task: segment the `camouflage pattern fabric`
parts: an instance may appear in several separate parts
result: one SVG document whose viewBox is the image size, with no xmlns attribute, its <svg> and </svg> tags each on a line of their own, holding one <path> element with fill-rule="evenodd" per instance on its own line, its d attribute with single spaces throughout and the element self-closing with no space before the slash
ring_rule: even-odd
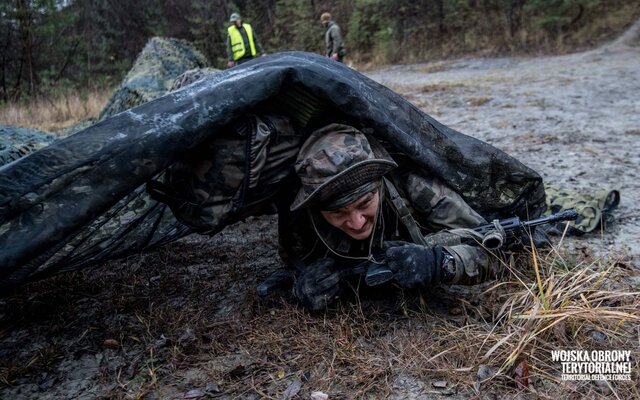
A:
<svg viewBox="0 0 640 400">
<path fill-rule="evenodd" d="M 3 167 L 0 173 L 0 293 L 26 281 L 65 270 L 80 268 L 133 252 L 152 244 L 160 244 L 188 233 L 190 229 L 173 218 L 170 222 L 163 204 L 140 199 L 148 182 L 165 180 L 162 174 L 175 164 L 185 162 L 198 150 L 250 114 L 279 114 L 289 117 L 299 132 L 309 132 L 330 122 L 343 121 L 378 139 L 400 164 L 422 174 L 439 178 L 485 218 L 490 219 L 516 215 L 538 215 L 544 208 L 544 189 L 539 175 L 496 148 L 444 126 L 416 108 L 399 95 L 345 66 L 315 54 L 291 52 L 257 58 L 242 65 L 207 77 L 161 97 L 115 115 Z M 261 175 L 256 186 L 244 192 L 244 213 L 265 212 L 260 201 Z M 95 236 L 88 231 L 107 226 L 115 220 L 112 236 L 122 239 L 108 242 L 107 228 Z M 80 251 L 79 244 L 88 236 L 97 238 Z M 260 206 L 250 210 L 250 202 Z"/>
<path fill-rule="evenodd" d="M 438 231 L 442 229 L 463 228 L 475 227 L 486 223 L 485 219 L 468 205 L 460 195 L 454 191 L 438 178 L 426 176 L 410 171 L 397 175 L 394 180 L 401 192 L 418 223 L 432 231 Z"/>
<path fill-rule="evenodd" d="M 27 128 L 4 125 L 0 125 L 0 166 L 7 164 L 35 151 L 45 147 L 54 141 L 55 137 L 44 132 Z"/>
<path fill-rule="evenodd" d="M 442 232 L 429 237 L 430 233 L 438 232 L 444 229 L 470 228 L 486 224 L 486 220 L 470 207 L 459 195 L 438 179 L 423 176 L 402 168 L 392 172 L 389 177 L 401 195 L 423 234 L 427 235 L 427 242 L 431 245 L 442 245 L 453 255 L 459 272 L 451 284 L 471 284 L 478 283 L 490 277 L 495 277 L 500 263 L 481 248 L 460 244 L 459 235 L 449 240 L 442 240 Z M 336 263 L 347 268 L 351 267 L 351 257 L 366 258 L 368 249 L 364 241 L 357 241 L 326 223 L 317 211 L 294 211 L 287 219 L 291 220 L 280 231 L 281 237 L 287 238 L 288 243 L 282 243 L 282 258 L 287 262 L 298 259 L 307 264 L 312 264 L 318 259 L 329 257 L 337 259 Z M 382 206 L 373 241 L 373 252 L 379 254 L 384 242 L 399 240 L 413 242 L 410 234 L 399 218 L 386 192 L 382 190 Z M 293 265 L 300 270 L 300 265 Z"/>
<path fill-rule="evenodd" d="M 57 273 L 76 270 L 103 260 L 116 258 L 141 252 L 142 250 L 172 242 L 193 232 L 190 228 L 178 222 L 167 205 L 157 202 L 149 197 L 142 185 L 117 203 L 105 213 L 88 224 L 65 241 L 60 241 L 58 245 L 11 274 L 10 281 L 18 283 L 25 279 L 31 280 Z M 84 195 L 91 196 L 90 188 Z"/>
<path fill-rule="evenodd" d="M 454 285 L 475 285 L 486 281 L 489 279 L 495 279 L 504 273 L 504 263 L 496 257 L 488 253 L 481 248 L 467 245 L 458 245 L 456 246 L 444 246 L 445 249 L 453 256 L 456 268 L 456 273 L 452 280 L 446 283 Z"/>
<path fill-rule="evenodd" d="M 62 242 L 14 273 L 7 279 L 6 287 L 27 279 L 34 279 L 54 273 L 75 270 L 100 260 L 114 258 L 138 252 L 146 248 L 170 242 L 191 233 L 191 229 L 176 220 L 169 207 L 150 198 L 143 184 L 98 218 L 83 228 L 67 242 Z M 174 39 L 152 38 L 138 57 L 134 66 L 100 115 L 102 119 L 118 112 L 163 95 L 169 90 L 175 90 L 205 76 L 220 71 L 212 68 L 187 69 L 208 64 L 207 59 L 185 42 Z M 3 140 L 12 142 L 6 153 L 0 155 L 4 159 L 7 153 L 8 162 L 44 147 L 53 141 L 53 137 L 39 131 L 27 132 L 24 128 L 2 127 Z M 96 121 L 85 121 L 58 133 L 61 138 L 90 126 Z M 89 194 L 91 190 L 78 190 L 78 194 Z M 163 173 L 156 178 L 162 179 Z"/>
<path fill-rule="evenodd" d="M 421 176 L 412 172 L 408 172 L 401 178 L 396 177 L 397 184 L 404 195 L 405 203 L 409 208 L 413 210 L 412 214 L 427 236 L 436 235 L 440 232 L 446 236 L 446 230 L 461 228 L 473 228 L 485 224 L 485 219 L 469 206 L 462 197 L 437 178 Z M 462 244 L 446 244 L 446 242 L 437 242 L 433 236 L 425 241 L 431 245 L 442 245 L 454 258 L 457 267 L 456 276 L 448 284 L 476 284 L 498 276 L 501 265 L 500 261 L 481 248 Z"/>
<path fill-rule="evenodd" d="M 618 206 L 620 199 L 620 194 L 618 190 L 614 189 L 603 189 L 591 195 L 579 193 L 575 191 L 545 184 L 545 190 L 547 194 L 546 201 L 549 214 L 556 213 L 570 209 L 575 209 L 579 215 L 575 221 L 568 222 L 568 234 L 579 235 L 591 232 L 597 229 L 601 224 L 605 224 L 612 217 L 611 212 Z M 565 228 L 565 223 L 559 223 L 548 232 L 559 234 L 563 232 Z"/>
<path fill-rule="evenodd" d="M 133 66 L 116 92 L 109 101 L 98 117 L 99 122 L 108 117 L 146 102 L 165 94 L 172 88 L 175 79 L 186 71 L 196 68 L 202 68 L 207 67 L 209 63 L 207 59 L 189 43 L 183 40 L 168 38 L 155 37 L 150 39 L 136 59 Z"/>
<path fill-rule="evenodd" d="M 364 134 L 352 127 L 341 124 L 330 124 L 316 131 L 306 140 L 301 148 L 295 165 L 295 169 L 301 181 L 301 187 L 296 198 L 291 206 L 291 210 L 307 207 L 317 204 L 322 204 L 324 210 L 336 209 L 354 200 L 368 192 L 373 188 L 372 184 L 377 184 L 383 175 L 397 166 L 384 149 L 374 140 L 367 140 Z M 337 193 L 341 197 L 335 199 Z"/>
<path fill-rule="evenodd" d="M 203 78 L 220 72 L 221 70 L 213 68 L 207 67 L 205 68 L 196 68 L 188 70 L 184 72 L 175 78 L 170 88 L 170 91 L 174 91 L 191 84 Z"/>
<path fill-rule="evenodd" d="M 201 149 L 194 151 L 188 159 L 176 163 L 169 168 L 163 180 L 163 188 L 170 195 L 162 199 L 171 207 L 174 214 L 179 220 L 200 233 L 213 234 L 239 219 L 269 211 L 269 204 L 277 194 L 278 184 L 286 178 L 297 155 L 303 137 L 296 133 L 287 117 L 278 115 L 249 115 L 229 129 L 222 132 Z"/>
</svg>

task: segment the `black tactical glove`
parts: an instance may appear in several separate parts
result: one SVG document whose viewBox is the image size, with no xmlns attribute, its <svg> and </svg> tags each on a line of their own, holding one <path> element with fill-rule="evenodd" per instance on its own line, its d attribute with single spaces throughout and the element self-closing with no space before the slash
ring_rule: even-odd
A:
<svg viewBox="0 0 640 400">
<path fill-rule="evenodd" d="M 551 241 L 549 237 L 543 229 L 539 226 L 532 228 L 532 235 L 534 246 L 537 248 L 547 248 L 551 247 Z M 529 240 L 527 234 L 526 236 L 526 240 Z M 528 244 L 529 242 L 525 242 Z"/>
<path fill-rule="evenodd" d="M 384 243 L 385 254 L 388 266 L 393 273 L 394 278 L 400 286 L 407 289 L 420 288 L 439 284 L 442 279 L 442 269 L 444 258 L 443 248 L 439 246 L 428 247 L 407 242 L 397 241 L 389 241 Z"/>
<path fill-rule="evenodd" d="M 298 300 L 307 308 L 311 310 L 322 310 L 336 299 L 340 291 L 339 280 L 340 282 L 340 274 L 332 272 L 330 269 L 334 264 L 334 260 L 329 258 L 324 258 L 316 261 L 308 266 L 298 277 L 293 287 L 293 293 Z"/>
<path fill-rule="evenodd" d="M 545 230 L 546 225 L 531 228 L 530 230 L 526 229 L 523 229 L 516 238 L 506 245 L 506 249 L 512 251 L 519 251 L 526 247 L 529 247 L 531 243 L 531 239 L 533 239 L 533 246 L 537 248 L 549 248 L 551 245 L 551 241 Z"/>
</svg>

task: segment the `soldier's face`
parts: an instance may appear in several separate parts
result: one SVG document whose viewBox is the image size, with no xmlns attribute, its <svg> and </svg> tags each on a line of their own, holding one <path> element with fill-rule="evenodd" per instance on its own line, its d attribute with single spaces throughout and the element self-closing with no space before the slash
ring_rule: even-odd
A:
<svg viewBox="0 0 640 400">
<path fill-rule="evenodd" d="M 326 219 L 329 224 L 341 230 L 354 239 L 359 240 L 363 240 L 369 237 L 372 233 L 378 209 L 380 198 L 378 191 L 364 195 L 353 202 L 337 210 L 329 211 L 321 211 L 322 216 Z"/>
</svg>

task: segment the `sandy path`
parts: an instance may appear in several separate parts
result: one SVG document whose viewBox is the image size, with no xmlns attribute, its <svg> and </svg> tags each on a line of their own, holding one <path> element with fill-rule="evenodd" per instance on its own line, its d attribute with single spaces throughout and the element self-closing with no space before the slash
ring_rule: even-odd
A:
<svg viewBox="0 0 640 400">
<path fill-rule="evenodd" d="M 637 262 L 640 251 L 640 116 L 640 48 L 618 43 L 598 50 L 562 56 L 535 58 L 469 59 L 418 65 L 396 66 L 368 73 L 371 78 L 401 93 L 423 110 L 448 126 L 486 141 L 514 156 L 540 173 L 547 182 L 588 193 L 607 187 L 620 188 L 622 200 L 613 225 L 609 225 L 605 235 L 592 234 L 580 241 L 600 254 L 627 254 Z"/>
</svg>

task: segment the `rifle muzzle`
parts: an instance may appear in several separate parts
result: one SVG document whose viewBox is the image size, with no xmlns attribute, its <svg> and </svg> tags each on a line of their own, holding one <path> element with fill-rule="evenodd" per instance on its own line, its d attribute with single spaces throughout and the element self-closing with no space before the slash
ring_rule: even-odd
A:
<svg viewBox="0 0 640 400">
<path fill-rule="evenodd" d="M 486 248 L 490 250 L 495 250 L 500 249 L 503 245 L 505 240 L 504 236 L 500 231 L 494 230 L 495 231 L 490 231 L 483 237 L 482 241 L 482 245 Z"/>
</svg>

